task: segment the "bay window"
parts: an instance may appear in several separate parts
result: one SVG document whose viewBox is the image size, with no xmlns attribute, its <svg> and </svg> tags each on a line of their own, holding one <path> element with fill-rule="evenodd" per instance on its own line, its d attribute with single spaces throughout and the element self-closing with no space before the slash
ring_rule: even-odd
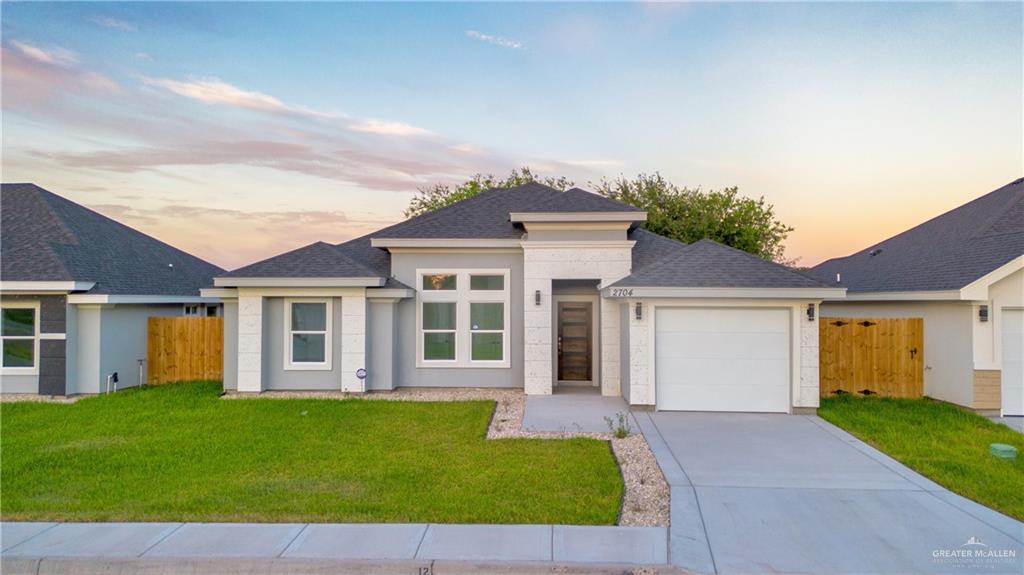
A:
<svg viewBox="0 0 1024 575">
<path fill-rule="evenodd" d="M 509 367 L 509 269 L 448 271 L 419 270 L 418 349 L 418 365 L 422 367 Z"/>
<path fill-rule="evenodd" d="M 38 374 L 39 328 L 39 305 L 35 302 L 4 302 L 0 308 L 0 358 L 0 365 L 4 373 L 15 374 Z"/>
<path fill-rule="evenodd" d="M 285 356 L 284 361 L 285 369 L 294 370 L 331 370 L 331 343 L 332 303 L 330 299 L 285 299 L 284 304 L 285 346 Z"/>
</svg>

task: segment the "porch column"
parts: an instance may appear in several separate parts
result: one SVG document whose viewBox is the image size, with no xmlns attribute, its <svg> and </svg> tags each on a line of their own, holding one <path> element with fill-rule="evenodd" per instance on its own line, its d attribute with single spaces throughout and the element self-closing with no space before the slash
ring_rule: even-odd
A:
<svg viewBox="0 0 1024 575">
<path fill-rule="evenodd" d="M 263 313 L 263 297 L 258 295 L 240 295 L 238 299 L 238 351 L 237 388 L 238 392 L 253 392 L 258 393 L 262 391 L 262 335 Z"/>
<path fill-rule="evenodd" d="M 342 339 L 341 344 L 340 380 L 341 392 L 365 392 L 365 380 L 361 380 L 355 375 L 358 369 L 366 369 L 366 323 L 367 319 L 366 308 L 366 299 L 364 295 L 346 296 L 341 298 L 342 316 L 340 335 Z"/>
<path fill-rule="evenodd" d="M 547 278 L 530 278 L 531 266 L 527 260 L 524 270 L 525 279 L 524 286 L 524 389 L 526 394 L 548 395 L 552 393 L 553 376 L 552 325 L 552 281 Z M 536 301 L 536 293 L 540 291 L 540 306 Z"/>
</svg>

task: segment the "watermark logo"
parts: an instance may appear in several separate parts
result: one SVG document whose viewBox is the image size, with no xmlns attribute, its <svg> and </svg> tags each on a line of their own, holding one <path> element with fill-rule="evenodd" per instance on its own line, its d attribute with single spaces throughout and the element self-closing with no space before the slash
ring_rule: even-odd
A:
<svg viewBox="0 0 1024 575">
<path fill-rule="evenodd" d="M 954 548 L 936 549 L 931 552 L 934 562 L 966 568 L 988 569 L 1015 564 L 1018 560 L 1018 550 L 1011 548 L 1002 548 L 992 547 L 975 536 L 971 536 L 967 541 L 958 547 Z"/>
</svg>

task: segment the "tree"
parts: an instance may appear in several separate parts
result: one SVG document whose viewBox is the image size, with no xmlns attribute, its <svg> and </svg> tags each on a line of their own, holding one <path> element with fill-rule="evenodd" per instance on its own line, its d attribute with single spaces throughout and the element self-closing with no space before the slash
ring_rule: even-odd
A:
<svg viewBox="0 0 1024 575">
<path fill-rule="evenodd" d="M 794 229 L 786 225 L 776 218 L 773 205 L 766 203 L 763 197 L 757 199 L 741 196 L 736 187 L 707 191 L 679 187 L 666 180 L 657 172 L 652 175 L 642 174 L 631 180 L 621 177 L 611 181 L 603 180 L 595 186 L 597 192 L 605 196 L 646 210 L 649 214 L 643 227 L 655 233 L 687 243 L 707 238 L 779 263 L 791 265 L 796 261 L 786 261 L 784 241 Z"/>
<path fill-rule="evenodd" d="M 408 219 L 443 207 L 468 198 L 493 188 L 507 188 L 535 182 L 563 191 L 573 186 L 573 182 L 563 177 L 557 178 L 553 177 L 541 178 L 534 174 L 528 166 L 517 169 L 513 169 L 509 176 L 502 180 L 497 179 L 493 174 L 484 175 L 478 173 L 469 180 L 455 187 L 444 184 L 438 184 L 425 188 L 420 188 L 412 199 L 404 214 Z"/>
</svg>

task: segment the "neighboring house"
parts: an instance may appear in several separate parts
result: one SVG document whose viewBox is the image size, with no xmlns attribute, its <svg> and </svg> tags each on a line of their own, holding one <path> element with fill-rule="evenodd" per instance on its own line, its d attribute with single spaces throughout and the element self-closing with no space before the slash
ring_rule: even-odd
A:
<svg viewBox="0 0 1024 575">
<path fill-rule="evenodd" d="M 550 394 L 571 386 L 590 387 L 596 393 L 623 396 L 631 405 L 673 410 L 790 412 L 819 405 L 816 304 L 825 297 L 841 297 L 845 291 L 760 258 L 707 240 L 686 245 L 637 228 L 647 218 L 643 210 L 577 189 L 562 192 L 536 183 L 513 188 L 493 190 L 340 245 L 319 242 L 219 276 L 203 295 L 221 297 L 225 304 L 225 389 L 253 393 L 268 390 L 328 390 L 356 392 L 418 386 L 524 388 L 527 394 Z"/>
<path fill-rule="evenodd" d="M 2 311 L 0 389 L 3 393 L 27 393 L 58 396 L 102 393 L 106 388 L 107 378 L 117 371 L 120 388 L 139 384 L 144 372 L 139 362 L 147 357 L 147 317 L 217 314 L 218 300 L 199 297 L 199 287 L 210 285 L 213 277 L 224 270 L 32 184 L 3 184 L 0 188 L 0 307 Z"/>
<path fill-rule="evenodd" d="M 924 320 L 925 395 L 976 409 L 1001 410 L 1004 415 L 1024 415 L 1024 211 L 1024 177 L 898 235 L 849 256 L 827 261 L 810 270 L 817 278 L 848 289 L 846 297 L 840 301 L 826 300 L 821 309 L 823 317 L 918 317 Z"/>
</svg>

